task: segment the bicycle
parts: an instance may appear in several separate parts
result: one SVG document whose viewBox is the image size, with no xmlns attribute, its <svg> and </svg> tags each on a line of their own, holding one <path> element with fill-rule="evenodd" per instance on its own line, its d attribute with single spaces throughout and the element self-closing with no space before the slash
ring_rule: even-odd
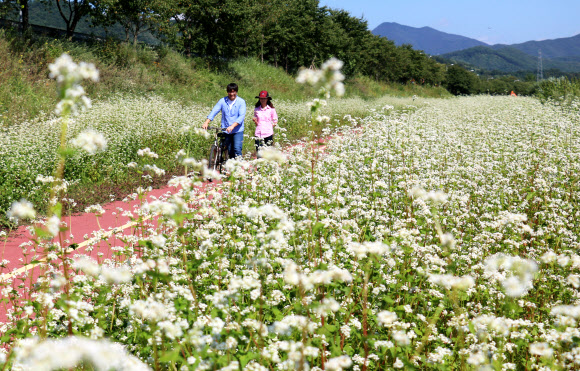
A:
<svg viewBox="0 0 580 371">
<path fill-rule="evenodd" d="M 228 157 L 228 152 L 225 146 L 225 129 L 220 128 L 216 127 L 209 127 L 206 129 L 214 131 L 214 142 L 210 148 L 208 162 L 208 168 L 217 172 L 221 173 L 223 164 L 227 161 Z"/>
</svg>

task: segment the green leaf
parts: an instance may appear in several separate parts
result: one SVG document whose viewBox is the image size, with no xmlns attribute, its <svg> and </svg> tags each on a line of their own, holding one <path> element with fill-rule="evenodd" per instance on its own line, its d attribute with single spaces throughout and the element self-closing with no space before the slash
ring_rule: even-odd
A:
<svg viewBox="0 0 580 371">
<path fill-rule="evenodd" d="M 167 362 L 178 361 L 182 358 L 180 352 L 181 350 L 179 346 L 178 347 L 172 350 L 161 355 L 160 360 L 162 362 Z"/>
<path fill-rule="evenodd" d="M 324 225 L 322 223 L 318 222 L 316 223 L 315 224 L 313 229 L 313 233 L 315 234 L 320 230 L 324 228 Z"/>
<path fill-rule="evenodd" d="M 349 345 L 347 343 L 343 349 L 343 350 L 347 355 L 352 356 L 355 352 L 353 348 Z"/>
<path fill-rule="evenodd" d="M 252 360 L 259 358 L 259 354 L 250 352 L 239 358 L 240 366 L 243 367 L 244 367 Z"/>
</svg>

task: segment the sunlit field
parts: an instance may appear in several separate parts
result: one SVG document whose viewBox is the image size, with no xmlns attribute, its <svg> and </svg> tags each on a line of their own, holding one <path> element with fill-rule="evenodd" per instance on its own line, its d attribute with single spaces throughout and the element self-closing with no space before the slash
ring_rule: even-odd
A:
<svg viewBox="0 0 580 371">
<path fill-rule="evenodd" d="M 325 147 L 304 139 L 301 145 L 264 153 L 264 159 L 227 162 L 229 180 L 211 192 L 213 199 L 199 199 L 193 189 L 196 177 L 179 177 L 171 181 L 184 187 L 174 197 L 142 206 L 141 214 L 160 214 L 161 226 L 144 223 L 143 238 L 127 237 L 125 243 L 112 247 L 117 257 L 98 261 L 75 256 L 65 279 L 62 260 L 55 255 L 35 290 L 34 301 L 20 304 L 1 328 L 8 366 L 18 369 L 56 369 L 78 367 L 82 369 L 257 370 L 375 370 L 408 369 L 459 370 L 580 369 L 580 290 L 580 205 L 580 118 L 578 112 L 542 104 L 532 98 L 480 97 L 407 101 L 396 108 L 386 100 L 366 109 L 361 115 L 342 100 L 324 107 L 336 125 L 320 134 L 327 139 Z M 203 118 L 205 111 L 168 110 L 166 115 L 149 111 L 133 128 L 150 136 L 152 145 L 166 133 Z M 94 108 L 84 120 L 105 133 L 110 151 L 132 137 L 110 123 L 105 113 L 110 109 Z M 143 112 L 147 104 L 135 102 L 125 112 Z M 300 108 L 288 109 L 281 103 L 288 121 Z M 132 159 L 119 154 L 112 168 Z M 2 295 L 14 298 L 17 293 L 5 287 Z M 60 249 L 41 245 L 35 249 Z"/>
<path fill-rule="evenodd" d="M 189 155 L 199 159 L 207 156 L 210 144 L 208 140 L 192 134 L 192 129 L 200 127 L 213 106 L 204 107 L 192 105 L 185 106 L 156 96 L 139 98 L 120 95 L 105 101 L 95 102 L 92 108 L 80 113 L 71 120 L 67 134 L 69 141 L 85 130 L 90 129 L 101 132 L 107 141 L 107 151 L 94 154 L 79 151 L 68 157 L 65 169 L 65 179 L 70 182 L 94 183 L 103 181 L 122 182 L 134 171 L 126 167 L 128 163 L 139 162 L 138 149 L 149 148 L 160 156 L 154 165 L 167 170 L 176 170 L 175 154 L 181 149 L 187 150 Z M 24 197 L 39 206 L 46 202 L 46 195 L 50 185 L 37 180 L 38 176 L 47 177 L 52 175 L 57 161 L 57 150 L 59 143 L 60 118 L 49 116 L 3 129 L 0 136 L 0 224 L 11 203 Z M 304 135 L 308 132 L 310 112 L 306 102 L 291 102 L 275 100 L 276 108 L 281 118 L 276 140 L 283 143 Z M 342 122 L 345 115 L 362 117 L 369 114 L 371 108 L 380 108 L 388 104 L 400 109 L 413 102 L 413 98 L 384 98 L 367 101 L 356 98 L 330 101 L 328 106 L 323 108 L 323 113 L 334 115 L 332 125 L 337 125 L 337 119 Z M 254 126 L 251 120 L 255 99 L 247 97 L 246 138 L 244 152 L 250 156 L 253 152 L 253 140 Z M 215 96 L 216 101 L 221 97 Z"/>
</svg>

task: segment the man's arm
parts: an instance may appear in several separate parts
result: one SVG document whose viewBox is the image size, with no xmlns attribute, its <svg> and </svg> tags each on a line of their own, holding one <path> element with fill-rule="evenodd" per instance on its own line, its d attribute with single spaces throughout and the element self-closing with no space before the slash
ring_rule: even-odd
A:
<svg viewBox="0 0 580 371">
<path fill-rule="evenodd" d="M 210 122 L 211 122 L 211 121 L 208 117 L 202 126 L 203 129 L 206 130 L 207 130 L 208 127 Z"/>
<path fill-rule="evenodd" d="M 202 126 L 203 129 L 208 129 L 206 128 L 210 125 L 209 124 L 222 109 L 223 99 L 220 99 L 214 107 L 208 116 L 206 120 Z"/>
</svg>

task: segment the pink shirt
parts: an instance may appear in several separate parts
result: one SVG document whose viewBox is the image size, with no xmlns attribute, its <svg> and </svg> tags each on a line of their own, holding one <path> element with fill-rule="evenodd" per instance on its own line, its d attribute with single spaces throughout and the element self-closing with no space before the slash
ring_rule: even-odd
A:
<svg viewBox="0 0 580 371">
<path fill-rule="evenodd" d="M 275 109 L 269 106 L 262 108 L 261 106 L 254 109 L 254 115 L 258 120 L 256 127 L 255 133 L 255 137 L 260 138 L 265 138 L 273 135 L 273 125 L 277 123 L 278 119 L 277 114 Z"/>
</svg>

